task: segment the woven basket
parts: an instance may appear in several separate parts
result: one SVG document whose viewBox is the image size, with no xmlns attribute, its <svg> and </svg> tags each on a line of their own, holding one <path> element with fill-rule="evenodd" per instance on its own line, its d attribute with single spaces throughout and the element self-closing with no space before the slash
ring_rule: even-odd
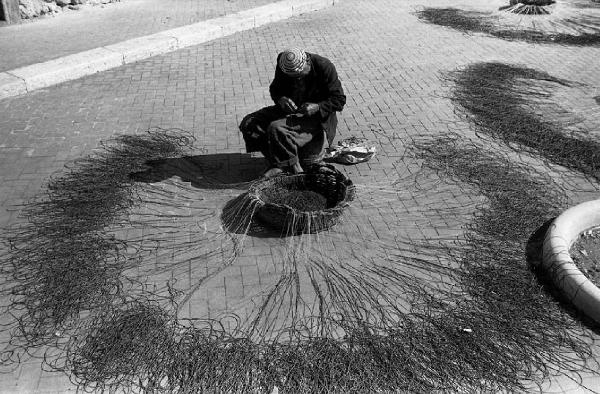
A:
<svg viewBox="0 0 600 394">
<path fill-rule="evenodd" d="M 325 172 L 312 172 L 293 175 L 287 175 L 261 180 L 251 186 L 248 193 L 249 197 L 258 203 L 258 208 L 256 214 L 258 219 L 269 227 L 278 230 L 287 235 L 306 233 L 314 233 L 328 229 L 337 223 L 343 211 L 354 198 L 354 187 L 351 181 L 337 170 L 329 170 Z M 327 199 L 326 209 L 315 211 L 300 211 L 289 206 L 266 201 L 266 197 L 270 188 L 283 188 L 289 190 L 309 190 L 323 195 Z"/>
</svg>

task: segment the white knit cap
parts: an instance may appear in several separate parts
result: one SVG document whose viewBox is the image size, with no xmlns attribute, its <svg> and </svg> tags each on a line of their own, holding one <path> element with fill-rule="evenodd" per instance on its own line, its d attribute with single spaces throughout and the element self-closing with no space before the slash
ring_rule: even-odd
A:
<svg viewBox="0 0 600 394">
<path fill-rule="evenodd" d="M 278 64 L 279 68 L 286 74 L 292 76 L 296 76 L 300 74 L 304 69 L 308 61 L 308 57 L 305 51 L 299 48 L 291 48 L 283 51 L 279 59 Z"/>
</svg>

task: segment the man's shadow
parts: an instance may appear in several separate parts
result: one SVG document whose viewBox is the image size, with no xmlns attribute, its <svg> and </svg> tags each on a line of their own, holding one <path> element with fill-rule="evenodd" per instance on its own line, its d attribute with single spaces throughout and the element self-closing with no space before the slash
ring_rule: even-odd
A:
<svg viewBox="0 0 600 394">
<path fill-rule="evenodd" d="M 150 160 L 145 163 L 148 168 L 143 171 L 131 173 L 130 178 L 137 182 L 154 183 L 163 181 L 175 176 L 180 177 L 183 182 L 190 182 L 192 187 L 203 189 L 239 189 L 242 193 L 226 203 L 220 217 L 223 226 L 228 232 L 266 238 L 279 238 L 283 236 L 279 231 L 272 230 L 265 226 L 256 219 L 255 208 L 249 202 L 247 191 L 250 183 L 260 178 L 266 169 L 266 163 L 264 158 L 240 153 L 225 153 Z"/>
<path fill-rule="evenodd" d="M 174 176 L 180 177 L 182 181 L 191 183 L 192 187 L 204 189 L 247 189 L 248 183 L 258 179 L 267 167 L 264 159 L 247 154 L 237 153 L 226 153 L 222 154 L 214 154 L 190 156 L 152 160 L 146 162 L 148 169 L 130 174 L 131 179 L 138 182 L 153 183 L 163 181 Z"/>
</svg>

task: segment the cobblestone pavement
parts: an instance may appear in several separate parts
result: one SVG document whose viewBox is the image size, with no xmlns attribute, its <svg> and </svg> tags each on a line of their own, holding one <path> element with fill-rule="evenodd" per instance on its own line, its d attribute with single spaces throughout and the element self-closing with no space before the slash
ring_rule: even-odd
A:
<svg viewBox="0 0 600 394">
<path fill-rule="evenodd" d="M 600 87 L 598 68 L 599 49 L 550 46 L 503 41 L 482 35 L 469 35 L 419 22 L 413 12 L 425 2 L 385 0 L 344 0 L 331 8 L 104 72 L 25 95 L 0 101 L 0 166 L 1 226 L 17 222 L 16 205 L 34 196 L 51 174 L 61 170 L 65 163 L 87 154 L 101 142 L 117 133 L 137 133 L 150 127 L 180 128 L 192 131 L 206 154 L 214 155 L 216 161 L 225 161 L 225 171 L 259 171 L 261 164 L 243 153 L 243 144 L 236 126 L 245 114 L 269 103 L 267 87 L 274 73 L 274 55 L 286 46 L 298 45 L 326 56 L 336 64 L 349 101 L 340 117 L 339 138 L 363 136 L 376 143 L 379 153 L 371 162 L 343 169 L 358 185 L 391 178 L 400 162 L 407 175 L 419 168 L 419 163 L 405 155 L 407 146 L 418 137 L 453 131 L 470 137 L 474 134 L 468 123 L 456 116 L 448 97 L 448 88 L 440 79 L 444 72 L 475 62 L 496 61 L 519 64 L 544 70 L 557 77 L 579 82 L 585 91 L 598 91 Z M 234 269 L 225 271 L 212 278 L 210 283 L 188 300 L 184 313 L 193 316 L 212 316 L 210 311 L 231 309 L 247 296 L 247 291 L 277 272 L 277 244 L 270 240 L 250 239 Z M 13 374 L 0 376 L 0 392 L 64 392 L 70 385 L 64 376 L 41 371 L 36 360 L 21 365 Z M 380 210 L 372 219 L 348 223 L 379 235 L 390 229 L 377 227 L 387 222 L 406 222 L 406 216 L 416 223 L 421 220 L 411 215 L 413 208 L 439 202 L 443 198 L 463 199 L 466 204 L 477 199 L 456 189 L 443 196 L 407 192 L 403 210 Z M 542 389 L 546 392 L 585 392 L 579 385 L 567 379 L 555 379 Z M 592 107 L 582 97 L 564 97 L 564 105 L 586 115 Z M 436 229 L 423 225 L 410 228 L 422 234 L 406 234 L 411 237 L 423 238 Z M 172 272 L 191 287 L 199 280 L 188 273 Z M 593 197 L 593 193 L 572 194 L 574 204 Z M 449 228 L 456 228 L 455 218 L 441 218 Z M 600 380 L 589 379 L 583 383 L 600 389 Z"/>
<path fill-rule="evenodd" d="M 44 17 L 34 21 L 0 28 L 0 53 L 9 55 L 0 57 L 0 71 L 5 71 L 32 64 L 46 61 L 87 50 L 120 42 L 126 40 L 218 17 L 274 2 L 276 0 L 236 0 L 232 1 L 222 0 L 180 0 L 167 2 L 158 0 L 125 0 L 120 2 L 103 5 L 84 5 L 81 10 L 64 12 L 53 17 Z"/>
</svg>

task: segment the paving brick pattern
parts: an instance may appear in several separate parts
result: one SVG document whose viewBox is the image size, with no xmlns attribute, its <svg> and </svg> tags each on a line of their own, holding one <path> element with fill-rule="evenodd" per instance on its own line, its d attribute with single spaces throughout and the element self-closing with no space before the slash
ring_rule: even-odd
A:
<svg viewBox="0 0 600 394">
<path fill-rule="evenodd" d="M 0 57 L 0 71 L 5 71 L 32 64 L 46 61 L 87 50 L 120 42 L 126 40 L 214 18 L 271 3 L 277 0 L 180 0 L 172 1 L 150 0 L 124 0 L 120 2 L 94 6 L 83 6 L 81 10 L 67 12 L 21 24 L 0 28 L 0 53 L 9 55 Z"/>
<path fill-rule="evenodd" d="M 343 226 L 387 243 L 391 231 L 408 240 L 421 240 L 428 237 L 454 235 L 464 218 L 447 216 L 444 206 L 456 206 L 458 201 L 468 206 L 479 201 L 479 197 L 465 193 L 465 189 L 448 187 L 437 195 L 408 188 L 401 193 L 400 204 L 385 204 L 386 197 L 376 197 L 378 185 L 386 185 L 400 177 L 408 179 L 418 173 L 421 165 L 407 154 L 406 147 L 418 138 L 456 132 L 467 137 L 474 136 L 471 127 L 457 116 L 448 98 L 448 87 L 440 81 L 443 73 L 474 62 L 497 61 L 521 64 L 550 72 L 554 76 L 580 82 L 582 90 L 591 91 L 600 87 L 597 59 L 600 55 L 599 48 L 575 48 L 502 41 L 481 35 L 465 35 L 452 30 L 419 22 L 412 12 L 422 4 L 417 1 L 373 0 L 344 0 L 331 8 L 235 35 L 17 97 L 0 101 L 0 166 L 1 225 L 17 221 L 15 205 L 35 195 L 53 172 L 60 171 L 65 162 L 89 153 L 100 141 L 118 133 L 137 133 L 152 126 L 181 128 L 193 131 L 204 154 L 220 155 L 232 174 L 242 161 L 249 174 L 260 170 L 260 162 L 240 154 L 244 147 L 236 126 L 245 114 L 269 103 L 267 87 L 273 75 L 275 54 L 286 46 L 299 45 L 328 57 L 336 64 L 349 100 L 340 118 L 339 137 L 362 136 L 375 143 L 380 151 L 371 162 L 343 169 L 362 189 L 365 214 L 346 221 Z M 283 251 L 280 240 L 249 238 L 245 240 L 243 252 L 234 265 L 217 273 L 187 301 L 181 316 L 214 317 L 228 311 L 252 311 L 251 297 L 272 284 L 280 271 Z M 39 364 L 32 362 L 21 366 L 11 375 L 0 376 L 0 387 L 7 392 L 64 392 L 68 386 L 64 377 L 39 371 Z M 191 267 L 170 272 L 191 289 L 212 267 Z M 349 237 L 342 231 L 321 242 L 323 246 L 341 254 L 340 246 L 360 241 L 360 236 Z M 584 392 L 579 385 L 565 379 L 548 382 L 544 392 Z M 564 96 L 564 105 L 575 110 L 589 111 L 589 104 L 573 96 Z M 575 203 L 594 195 L 572 193 Z M 600 387 L 599 380 L 585 380 L 590 387 Z M 437 207 L 439 214 L 428 212 L 423 207 Z M 435 178 L 420 180 L 435 185 Z M 372 250 L 364 249 L 360 253 L 367 257 Z"/>
</svg>

